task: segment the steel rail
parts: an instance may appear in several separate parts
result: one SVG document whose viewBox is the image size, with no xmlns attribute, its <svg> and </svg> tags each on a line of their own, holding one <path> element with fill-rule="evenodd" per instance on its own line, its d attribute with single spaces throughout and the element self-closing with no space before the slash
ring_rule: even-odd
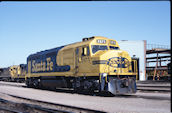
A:
<svg viewBox="0 0 172 113">
<path fill-rule="evenodd" d="M 0 99 L 0 102 L 3 104 L 9 104 L 11 106 L 11 105 L 15 105 L 20 106 L 18 105 L 24 106 L 28 108 L 30 108 L 40 111 L 38 112 L 43 111 L 49 113 L 73 113 L 65 110 L 53 109 L 44 107 L 37 105 L 28 104 L 24 103 L 19 103 L 8 101 L 9 100 Z M 6 107 L 4 107 L 0 106 L 0 110 L 6 111 L 14 113 L 25 113 L 25 111 L 21 110 L 15 110 L 18 108 L 13 109 L 12 106 L 11 108 L 6 105 Z"/>
<path fill-rule="evenodd" d="M 95 110 L 91 109 L 78 107 L 66 105 L 54 103 L 42 101 L 38 100 L 32 99 L 27 98 L 18 96 L 7 94 L 8 95 L 13 97 L 16 98 L 25 100 L 30 101 L 36 103 L 34 102 L 39 103 L 50 105 L 51 105 L 65 109 L 71 110 L 67 112 L 70 112 L 74 110 L 79 112 L 80 113 L 84 112 L 89 113 L 107 113 L 104 111 Z"/>
</svg>

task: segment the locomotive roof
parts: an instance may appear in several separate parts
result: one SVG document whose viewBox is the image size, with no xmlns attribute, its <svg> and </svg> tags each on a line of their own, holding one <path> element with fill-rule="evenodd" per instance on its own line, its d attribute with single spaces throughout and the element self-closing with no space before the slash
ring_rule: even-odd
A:
<svg viewBox="0 0 172 113">
<path fill-rule="evenodd" d="M 87 38 L 87 40 L 85 41 L 78 42 L 70 44 L 64 47 L 63 49 L 75 48 L 76 47 L 89 44 L 94 40 L 99 39 L 106 39 L 110 40 L 108 38 L 100 36 L 95 36 L 93 37 Z M 84 39 L 85 39 L 85 38 L 84 37 Z"/>
<path fill-rule="evenodd" d="M 66 46 L 59 46 L 61 47 L 56 47 L 54 48 L 41 51 L 30 55 L 29 55 L 28 59 L 30 57 L 38 56 L 44 54 L 46 54 L 58 51 L 59 50 L 64 47 Z"/>
<path fill-rule="evenodd" d="M 84 38 L 82 39 L 87 39 L 80 42 L 77 42 L 62 46 L 53 48 L 51 49 L 49 49 L 35 53 L 28 56 L 28 58 L 33 57 L 40 56 L 44 54 L 52 53 L 53 52 L 57 52 L 61 49 L 65 49 L 74 48 L 79 46 L 86 45 L 90 44 L 93 40 L 98 39 L 106 39 L 110 40 L 108 38 L 100 36 L 95 36 L 88 38 Z"/>
</svg>

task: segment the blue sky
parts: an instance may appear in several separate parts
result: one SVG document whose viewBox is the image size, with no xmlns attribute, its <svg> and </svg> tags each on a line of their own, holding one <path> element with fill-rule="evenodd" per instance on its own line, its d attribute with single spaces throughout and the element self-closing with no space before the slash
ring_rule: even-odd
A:
<svg viewBox="0 0 172 113">
<path fill-rule="evenodd" d="M 77 1 L 67 2 L 52 1 L 50 2 L 0 2 L 0 67 L 7 67 L 13 65 L 17 65 L 22 63 L 26 63 L 26 59 L 28 55 L 36 52 L 44 50 L 75 42 L 81 41 L 83 37 L 98 36 L 102 36 L 117 40 L 147 40 L 147 43 L 152 44 L 170 45 L 170 1 L 144 1 L 140 2 L 128 1 L 96 1 Z"/>
</svg>

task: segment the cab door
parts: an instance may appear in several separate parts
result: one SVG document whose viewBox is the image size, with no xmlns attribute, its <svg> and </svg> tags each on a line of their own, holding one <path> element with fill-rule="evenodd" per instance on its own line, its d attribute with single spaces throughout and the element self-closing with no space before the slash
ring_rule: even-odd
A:
<svg viewBox="0 0 172 113">
<path fill-rule="evenodd" d="M 80 48 L 79 46 L 77 50 L 77 47 L 75 52 L 76 54 L 76 63 L 75 61 L 76 67 L 75 65 L 76 71 L 74 71 L 78 73 L 76 74 L 81 76 L 85 75 L 90 72 L 90 62 L 91 64 L 90 57 L 90 53 L 89 46 L 81 46 Z"/>
<path fill-rule="evenodd" d="M 79 57 L 80 59 L 79 53 L 79 49 L 78 46 L 75 50 L 75 58 L 74 56 L 75 60 L 74 58 L 75 62 L 74 61 L 75 64 L 75 68 L 74 75 L 77 75 L 79 68 Z"/>
</svg>

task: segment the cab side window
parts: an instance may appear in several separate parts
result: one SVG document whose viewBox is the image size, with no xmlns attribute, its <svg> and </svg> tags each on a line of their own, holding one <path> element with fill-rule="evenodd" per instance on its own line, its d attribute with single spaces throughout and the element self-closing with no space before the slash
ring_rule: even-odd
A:
<svg viewBox="0 0 172 113">
<path fill-rule="evenodd" d="M 82 56 L 86 56 L 86 55 L 85 52 L 86 54 L 85 47 L 82 47 Z"/>
<path fill-rule="evenodd" d="M 89 56 L 90 54 L 89 46 L 85 47 L 82 47 L 82 56 Z"/>
</svg>

